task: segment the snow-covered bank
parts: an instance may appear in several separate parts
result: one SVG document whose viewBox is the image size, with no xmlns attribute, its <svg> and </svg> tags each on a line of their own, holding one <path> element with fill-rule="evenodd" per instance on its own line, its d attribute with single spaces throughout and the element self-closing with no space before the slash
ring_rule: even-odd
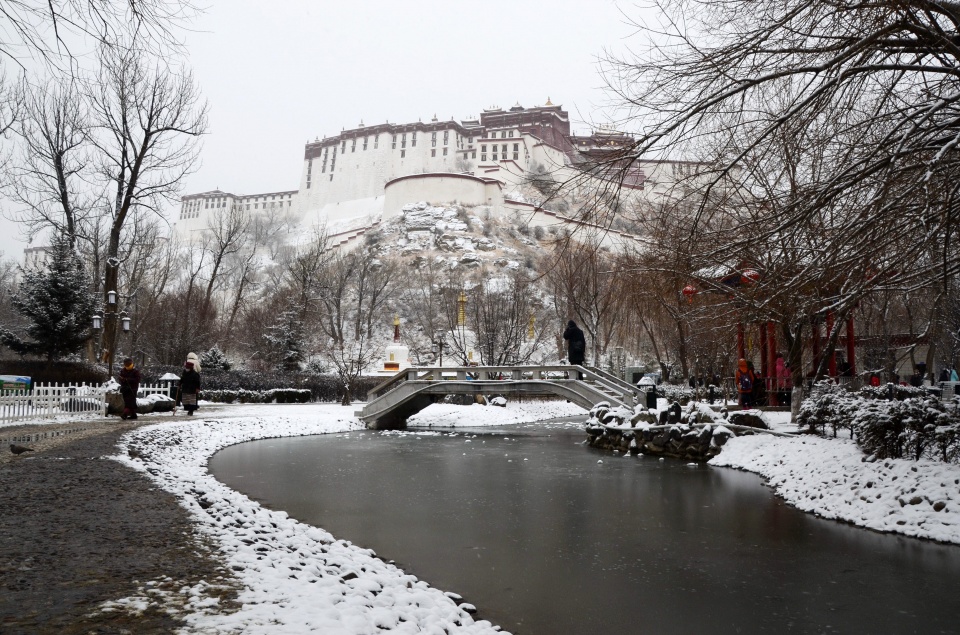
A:
<svg viewBox="0 0 960 635">
<path fill-rule="evenodd" d="M 755 435 L 730 439 L 723 448 L 722 453 L 710 461 L 710 465 L 734 467 L 757 473 L 766 478 L 775 492 L 797 508 L 830 519 L 842 520 L 867 528 L 960 544 L 960 466 L 924 460 L 887 459 L 872 463 L 862 462 L 863 454 L 853 441 L 842 439 L 829 439 L 803 435 L 792 438 Z"/>
<path fill-rule="evenodd" d="M 462 406 L 440 403 L 433 404 L 408 419 L 408 427 L 426 427 L 433 426 L 446 427 L 467 426 L 471 427 L 484 426 L 507 425 L 555 418 L 568 417 L 574 418 L 587 415 L 587 411 L 573 403 L 560 401 L 529 401 L 521 403 L 510 401 L 505 407 L 487 406 L 476 404 L 469 406 Z"/>
<path fill-rule="evenodd" d="M 209 416 L 205 420 L 159 424 L 139 429 L 125 436 L 117 460 L 150 474 L 160 487 L 178 496 L 240 583 L 238 611 L 223 611 L 214 595 L 215 587 L 182 588 L 181 593 L 193 598 L 186 606 L 193 612 L 185 616 L 191 632 L 216 633 L 317 633 L 353 635 L 389 630 L 398 633 L 500 633 L 500 629 L 486 621 L 471 618 L 472 606 L 458 602 L 459 595 L 442 592 L 376 557 L 374 552 L 335 538 L 325 531 L 290 519 L 283 511 L 270 511 L 217 481 L 206 469 L 208 458 L 221 448 L 253 439 L 351 432 L 363 426 L 353 415 L 354 408 L 335 405 L 285 405 L 249 407 L 250 416 Z M 147 602 L 164 603 L 146 592 L 142 598 L 128 598 L 105 608 L 124 606 L 143 608 Z"/>
</svg>

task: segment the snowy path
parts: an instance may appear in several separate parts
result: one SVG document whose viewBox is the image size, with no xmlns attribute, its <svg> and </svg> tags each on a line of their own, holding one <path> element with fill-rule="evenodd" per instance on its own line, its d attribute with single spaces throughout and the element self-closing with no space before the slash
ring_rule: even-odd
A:
<svg viewBox="0 0 960 635">
<path fill-rule="evenodd" d="M 710 465 L 734 467 L 757 473 L 764 477 L 779 496 L 798 508 L 826 518 L 840 520 L 871 529 L 960 544 L 960 466 L 933 462 L 892 459 L 870 463 L 862 462 L 863 454 L 852 440 L 826 439 L 806 435 L 790 438 L 757 435 L 734 438 L 727 442 L 721 454 L 710 461 Z"/>
</svg>

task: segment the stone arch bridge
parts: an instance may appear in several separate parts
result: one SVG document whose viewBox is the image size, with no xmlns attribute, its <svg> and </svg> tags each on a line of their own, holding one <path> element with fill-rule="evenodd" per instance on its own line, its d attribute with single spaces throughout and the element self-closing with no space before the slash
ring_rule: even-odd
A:
<svg viewBox="0 0 960 635">
<path fill-rule="evenodd" d="M 407 418 L 447 395 L 456 394 L 495 396 L 554 396 L 568 400 L 588 410 L 600 401 L 608 401 L 613 407 L 622 406 L 632 409 L 641 394 L 636 387 L 602 370 L 591 367 L 565 365 L 549 366 L 517 366 L 426 367 L 410 368 L 400 372 L 368 392 L 366 405 L 355 414 L 371 429 L 405 429 Z"/>
</svg>

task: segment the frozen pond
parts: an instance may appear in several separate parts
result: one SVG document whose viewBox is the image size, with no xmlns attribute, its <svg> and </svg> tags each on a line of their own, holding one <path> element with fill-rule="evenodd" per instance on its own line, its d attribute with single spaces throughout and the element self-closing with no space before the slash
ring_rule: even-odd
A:
<svg viewBox="0 0 960 635">
<path fill-rule="evenodd" d="M 369 432 L 257 441 L 226 448 L 211 459 L 210 470 L 223 482 L 268 506 L 368 548 L 439 589 L 457 592 L 480 610 L 477 616 L 518 634 L 656 633 L 960 633 L 960 548 L 878 533 L 806 515 L 783 504 L 752 474 L 647 457 L 622 457 L 587 449 L 580 426 L 534 424 L 507 428 L 458 429 L 427 434 Z"/>
</svg>

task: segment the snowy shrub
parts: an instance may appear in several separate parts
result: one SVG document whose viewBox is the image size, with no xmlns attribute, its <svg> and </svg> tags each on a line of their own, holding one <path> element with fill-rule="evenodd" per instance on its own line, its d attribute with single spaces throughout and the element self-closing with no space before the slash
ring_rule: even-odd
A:
<svg viewBox="0 0 960 635">
<path fill-rule="evenodd" d="M 911 458 L 915 460 L 925 457 L 952 462 L 960 462 L 960 407 L 955 403 L 945 404 L 922 389 L 908 386 L 865 387 L 853 393 L 829 381 L 816 384 L 808 398 L 802 402 L 798 419 L 800 426 L 822 435 L 830 425 L 835 437 L 837 429 L 850 429 L 855 440 L 865 453 L 875 459 L 892 458 Z"/>
<path fill-rule="evenodd" d="M 797 419 L 799 426 L 815 433 L 824 434 L 828 425 L 830 426 L 834 437 L 836 437 L 838 429 L 850 429 L 852 424 L 850 419 L 859 406 L 859 400 L 855 394 L 829 380 L 825 380 L 814 385 L 809 396 L 801 404 Z"/>
<path fill-rule="evenodd" d="M 956 441 L 950 433 L 958 423 L 937 399 L 930 397 L 890 401 L 874 400 L 859 400 L 860 409 L 855 413 L 853 423 L 858 443 L 865 452 L 877 458 L 912 458 L 916 460 L 930 454 L 929 450 L 939 446 L 941 456 L 949 456 Z"/>
<path fill-rule="evenodd" d="M 257 371 L 245 369 L 225 371 L 221 370 L 208 371 L 204 366 L 202 374 L 202 392 L 206 394 L 215 390 L 231 390 L 235 392 L 241 389 L 252 391 L 266 391 L 281 388 L 293 388 L 310 390 L 313 402 L 333 402 L 340 401 L 343 393 L 343 383 L 333 374 L 318 375 L 306 373 L 288 373 L 273 371 Z M 162 366 L 158 365 L 142 369 L 144 383 L 155 383 L 159 377 L 166 373 L 182 374 L 183 370 L 180 366 Z M 353 389 L 354 394 L 363 395 L 383 381 L 383 377 L 365 376 L 358 379 Z M 232 399 L 236 400 L 238 395 L 234 394 Z"/>
<path fill-rule="evenodd" d="M 657 389 L 658 396 L 663 397 L 671 401 L 676 401 L 682 405 L 686 405 L 690 400 L 694 398 L 694 391 L 688 385 L 661 384 Z"/>
<path fill-rule="evenodd" d="M 311 391 L 307 389 L 288 389 L 283 388 L 263 391 L 254 391 L 241 389 L 237 390 L 201 390 L 203 399 L 217 403 L 232 403 L 236 402 L 243 403 L 308 403 L 311 399 Z"/>
<path fill-rule="evenodd" d="M 226 355 L 218 347 L 214 347 L 199 356 L 200 365 L 203 371 L 222 370 L 230 370 L 232 365 Z"/>
<path fill-rule="evenodd" d="M 912 386 L 889 383 L 880 387 L 864 386 L 857 392 L 860 396 L 870 399 L 891 399 L 903 400 L 910 398 L 922 398 L 931 394 L 924 389 Z"/>
<path fill-rule="evenodd" d="M 955 420 L 950 424 L 937 426 L 933 434 L 933 445 L 936 450 L 937 458 L 944 462 L 960 463 L 960 423 Z"/>
</svg>

